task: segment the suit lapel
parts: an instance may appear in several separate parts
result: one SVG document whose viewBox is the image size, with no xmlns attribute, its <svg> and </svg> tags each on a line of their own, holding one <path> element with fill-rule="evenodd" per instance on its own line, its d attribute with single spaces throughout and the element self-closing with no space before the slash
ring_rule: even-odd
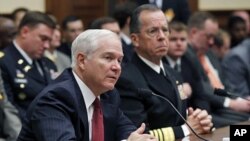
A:
<svg viewBox="0 0 250 141">
<path fill-rule="evenodd" d="M 84 132 L 84 135 L 86 136 L 82 137 L 82 135 L 83 133 L 79 133 L 84 140 L 89 140 L 89 128 L 88 121 L 87 112 L 83 96 L 82 95 L 81 91 L 73 75 L 72 70 L 73 69 L 66 69 L 62 74 L 58 80 L 61 81 L 66 80 L 70 78 L 72 78 L 72 84 L 69 85 L 72 85 L 72 94 L 75 95 L 75 96 L 77 103 L 76 102 L 77 108 L 77 112 L 79 115 L 81 122 L 83 123 L 84 129 L 82 129 L 81 125 L 78 125 L 78 129 L 80 129 L 80 131 L 79 132 L 85 131 Z"/>
<path fill-rule="evenodd" d="M 168 70 L 168 69 L 165 63 L 163 63 L 166 75 L 166 77 L 167 75 L 171 83 L 174 88 L 177 99 L 176 102 L 177 100 L 177 108 L 180 112 L 182 108 L 181 109 L 182 105 L 181 107 L 182 103 L 181 105 L 181 100 L 179 92 L 177 88 L 177 83 Z"/>
<path fill-rule="evenodd" d="M 166 86 L 167 84 L 167 80 L 165 80 L 170 78 L 166 78 L 160 75 L 156 72 L 153 70 L 148 66 L 136 55 L 134 59 L 133 58 L 133 63 L 138 67 L 142 74 L 145 78 L 150 88 L 151 89 L 156 93 L 169 99 L 173 104 L 180 100 L 177 100 L 176 102 L 176 96 L 171 95 L 167 93 L 169 91 Z M 172 85 L 175 87 L 175 90 L 177 96 L 178 92 L 177 90 L 176 92 L 176 88 L 173 82 L 172 81 L 174 80 L 170 80 Z M 170 76 L 168 70 L 167 72 L 165 68 L 166 75 L 169 76 Z M 178 103 L 178 107 L 176 108 L 180 109 L 179 102 Z"/>
</svg>

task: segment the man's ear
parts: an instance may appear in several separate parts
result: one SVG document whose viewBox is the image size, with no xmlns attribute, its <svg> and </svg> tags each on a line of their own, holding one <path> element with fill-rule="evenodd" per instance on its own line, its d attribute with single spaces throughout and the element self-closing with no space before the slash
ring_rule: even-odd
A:
<svg viewBox="0 0 250 141">
<path fill-rule="evenodd" d="M 190 31 L 190 35 L 188 36 L 192 36 L 191 37 L 195 35 L 198 31 L 198 29 L 196 28 L 191 28 Z"/>
<path fill-rule="evenodd" d="M 27 26 L 25 26 L 21 28 L 20 32 L 20 36 L 24 38 L 27 36 L 31 29 Z"/>
<path fill-rule="evenodd" d="M 78 53 L 76 59 L 76 61 L 78 65 L 76 66 L 80 66 L 78 67 L 82 70 L 86 69 L 85 68 L 85 64 L 87 57 L 88 56 L 82 53 Z"/>
<path fill-rule="evenodd" d="M 130 36 L 132 42 L 134 46 L 134 47 L 138 47 L 139 45 L 139 41 L 138 34 L 134 33 L 133 32 Z"/>
</svg>

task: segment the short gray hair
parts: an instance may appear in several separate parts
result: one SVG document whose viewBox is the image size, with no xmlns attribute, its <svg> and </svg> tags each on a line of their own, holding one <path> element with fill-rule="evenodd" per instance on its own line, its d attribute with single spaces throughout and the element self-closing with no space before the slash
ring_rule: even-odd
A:
<svg viewBox="0 0 250 141">
<path fill-rule="evenodd" d="M 72 54 L 72 65 L 71 63 L 72 68 L 75 67 L 76 63 L 76 58 L 78 53 L 81 52 L 88 56 L 90 55 L 101 46 L 99 46 L 99 41 L 102 39 L 106 38 L 108 40 L 113 40 L 114 38 L 118 38 L 116 39 L 120 40 L 118 36 L 114 33 L 108 30 L 104 29 L 90 29 L 88 30 L 87 30 L 78 35 L 76 39 L 73 41 L 71 50 Z"/>
</svg>

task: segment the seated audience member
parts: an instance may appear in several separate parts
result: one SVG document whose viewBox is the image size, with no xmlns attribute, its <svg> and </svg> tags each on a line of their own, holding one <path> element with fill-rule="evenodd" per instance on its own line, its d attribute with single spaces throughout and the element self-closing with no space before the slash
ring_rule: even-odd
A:
<svg viewBox="0 0 250 141">
<path fill-rule="evenodd" d="M 230 51 L 231 43 L 230 45 L 231 39 L 229 33 L 227 31 L 220 29 L 218 33 L 215 35 L 214 40 L 214 45 L 212 45 L 211 50 L 215 55 L 217 59 L 218 59 L 220 63 L 221 62 L 226 54 Z"/>
<path fill-rule="evenodd" d="M 115 33 L 119 36 L 120 32 L 120 28 L 118 23 L 114 18 L 110 17 L 101 17 L 96 19 L 91 23 L 90 28 L 91 29 L 106 29 L 111 31 Z"/>
<path fill-rule="evenodd" d="M 2 78 L 0 75 L 0 140 L 3 141 L 16 141 L 16 140 L 21 129 L 21 122 L 18 116 L 18 112 L 16 108 L 9 102 L 4 89 L 3 84 Z M 1 70 L 0 72 L 1 74 Z"/>
<path fill-rule="evenodd" d="M 189 97 L 188 101 L 188 105 L 197 108 L 205 109 L 210 112 L 210 106 L 207 100 L 207 99 L 204 98 L 203 94 L 205 93 L 203 88 L 201 84 L 201 78 L 198 74 L 198 71 L 187 57 L 185 53 L 187 49 L 187 29 L 185 24 L 178 22 L 171 22 L 169 26 L 171 33 L 169 36 L 169 47 L 168 52 L 166 58 L 167 64 L 181 75 L 184 83 L 185 85 L 182 86 L 190 85 L 191 87 L 191 94 Z M 183 87 L 184 89 L 184 93 L 185 91 L 185 87 Z"/>
<path fill-rule="evenodd" d="M 21 21 L 24 16 L 29 10 L 28 9 L 23 7 L 20 7 L 16 9 L 12 12 L 11 16 L 17 28 L 18 28 Z"/>
<path fill-rule="evenodd" d="M 71 61 L 71 60 L 68 56 L 61 52 L 56 49 L 61 45 L 61 34 L 59 25 L 57 25 L 53 32 L 53 34 L 50 43 L 50 47 L 44 52 L 44 56 L 50 59 L 56 66 L 59 74 L 65 69 L 69 67 L 70 67 Z M 55 22 L 57 21 L 55 20 L 54 20 Z"/>
<path fill-rule="evenodd" d="M 249 83 L 250 77 L 250 60 L 249 62 L 250 56 L 249 54 L 250 50 L 250 39 L 248 38 L 247 38 L 229 52 L 225 57 L 222 63 L 223 69 L 223 71 L 226 77 L 227 86 L 231 91 L 233 93 L 241 97 L 247 98 L 250 99 L 250 81 Z M 250 113 L 248 112 L 250 112 L 250 104 L 249 100 L 246 105 L 244 100 L 240 98 L 235 99 L 238 101 L 240 105 L 245 107 L 244 112 Z M 234 110 L 242 111 L 242 110 L 238 108 Z M 250 115 L 249 113 L 249 117 L 250 117 Z"/>
<path fill-rule="evenodd" d="M 241 43 L 244 39 L 246 39 L 248 35 L 247 28 L 245 20 L 238 16 L 232 16 L 230 17 L 229 17 L 227 25 L 228 31 L 231 37 L 231 48 L 235 47 L 236 46 Z"/>
<path fill-rule="evenodd" d="M 118 22 L 121 29 L 120 36 L 122 43 L 124 56 L 123 59 L 123 65 L 127 64 L 126 63 L 131 61 L 132 56 L 134 52 L 134 48 L 132 44 L 132 42 L 130 38 L 129 29 L 129 25 L 131 17 L 133 11 L 136 7 L 136 4 L 133 2 L 127 2 L 123 3 L 116 5 L 114 11 L 113 16 Z"/>
<path fill-rule="evenodd" d="M 235 10 L 237 11 L 232 11 L 234 12 L 230 15 L 234 16 L 238 16 L 245 20 L 247 28 L 246 27 L 248 35 L 250 35 L 250 17 L 248 12 L 244 10 Z"/>
<path fill-rule="evenodd" d="M 128 141 L 157 141 L 152 135 L 144 134 L 145 124 L 135 131 L 135 127 L 132 123 L 122 112 L 119 108 L 119 95 L 114 88 L 114 86 L 121 72 L 121 66 L 120 66 L 123 56 L 121 43 L 119 37 L 111 31 L 105 30 L 86 30 L 75 39 L 72 45 L 72 68 L 67 69 L 57 78 L 53 84 L 45 88 L 33 102 L 30 107 L 25 120 L 23 127 L 19 136 L 18 141 L 36 140 L 39 141 L 62 141 L 66 140 L 89 141 L 120 141 L 124 139 Z"/>
<path fill-rule="evenodd" d="M 227 83 L 223 79 L 223 74 L 220 62 L 214 58 L 215 55 L 210 52 L 209 48 L 214 45 L 214 38 L 217 33 L 219 28 L 217 19 L 211 14 L 207 12 L 197 12 L 190 16 L 188 23 L 188 49 L 186 55 L 190 61 L 194 64 L 195 68 L 198 70 L 198 74 L 202 79 L 201 83 L 206 93 L 203 95 L 211 105 L 211 114 L 215 128 L 225 126 L 249 119 L 249 115 L 243 112 L 250 112 L 249 101 L 245 100 L 237 100 L 230 97 L 225 96 L 225 97 L 215 95 L 213 90 L 218 88 L 223 89 L 225 88 L 224 83 Z"/>
<path fill-rule="evenodd" d="M 60 47 L 58 48 L 57 49 L 71 58 L 71 45 L 73 41 L 84 29 L 84 25 L 83 21 L 79 18 L 75 16 L 69 15 L 71 16 L 67 16 L 63 21 L 61 26 L 62 30 L 62 43 Z"/>
<path fill-rule="evenodd" d="M 49 45 L 55 26 L 54 22 L 45 14 L 40 12 L 28 12 L 24 17 L 21 22 L 19 27 L 18 32 L 12 43 L 1 52 L 0 63 L 0 67 L 2 70 L 2 76 L 6 93 L 10 101 L 18 109 L 20 116 L 22 120 L 28 107 L 31 102 L 43 88 L 51 82 L 56 71 L 56 66 L 47 58 L 43 57 L 45 49 L 49 49 Z"/>
<path fill-rule="evenodd" d="M 7 46 L 11 43 L 16 33 L 17 29 L 14 23 L 11 19 L 4 17 L 0 17 L 0 50 L 4 49 Z"/>
<path fill-rule="evenodd" d="M 168 49 L 168 43 L 169 29 L 166 17 L 160 9 L 153 5 L 142 5 L 135 10 L 131 18 L 130 27 L 131 38 L 136 52 L 131 61 L 123 68 L 122 73 L 116 85 L 121 97 L 121 108 L 128 117 L 138 126 L 143 122 L 145 122 L 150 133 L 155 136 L 161 141 L 170 141 L 184 137 L 192 133 L 185 123 L 168 102 L 156 96 L 151 96 L 146 94 L 142 91 L 137 91 L 140 89 L 146 89 L 155 93 L 167 99 L 169 99 L 182 115 L 184 118 L 187 115 L 187 121 L 195 131 L 199 134 L 209 133 L 212 126 L 211 117 L 205 110 L 189 108 L 187 113 L 187 108 L 181 99 L 181 93 L 183 92 L 180 87 L 179 81 L 176 80 L 173 70 L 169 68 L 166 64 L 162 62 L 162 58 L 166 56 Z"/>
</svg>

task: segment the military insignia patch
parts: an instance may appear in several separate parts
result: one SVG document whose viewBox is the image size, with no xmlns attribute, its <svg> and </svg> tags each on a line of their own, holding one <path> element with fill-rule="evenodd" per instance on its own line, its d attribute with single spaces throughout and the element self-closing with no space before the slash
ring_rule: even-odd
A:
<svg viewBox="0 0 250 141">
<path fill-rule="evenodd" d="M 16 73 L 16 77 L 20 78 L 24 78 L 24 74 L 19 70 L 17 68 Z"/>
<path fill-rule="evenodd" d="M 31 69 L 31 66 L 27 65 L 24 67 L 24 71 L 27 72 Z"/>
<path fill-rule="evenodd" d="M 18 98 L 21 100 L 25 100 L 27 96 L 27 95 L 23 93 L 19 93 Z"/>
</svg>

